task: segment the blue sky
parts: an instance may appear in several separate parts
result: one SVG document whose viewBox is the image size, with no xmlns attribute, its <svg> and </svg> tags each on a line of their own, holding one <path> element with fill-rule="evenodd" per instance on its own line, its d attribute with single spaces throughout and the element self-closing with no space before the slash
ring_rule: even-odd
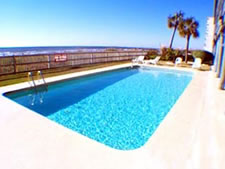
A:
<svg viewBox="0 0 225 169">
<path fill-rule="evenodd" d="M 203 47 L 204 42 L 207 16 L 212 16 L 213 10 L 213 0 L 187 0 L 183 1 L 177 0 L 1 0 L 0 11 L 0 47 L 31 46 L 117 46 L 140 47 L 154 47 L 158 48 L 162 45 L 168 46 L 172 32 L 172 30 L 167 28 L 167 17 L 180 10 L 184 11 L 186 17 L 192 16 L 199 21 L 200 25 L 199 29 L 201 37 L 195 40 L 191 39 L 190 47 L 194 49 Z M 179 37 L 177 32 L 174 42 L 174 47 L 180 48 L 184 48 L 186 43 L 185 39 Z"/>
</svg>

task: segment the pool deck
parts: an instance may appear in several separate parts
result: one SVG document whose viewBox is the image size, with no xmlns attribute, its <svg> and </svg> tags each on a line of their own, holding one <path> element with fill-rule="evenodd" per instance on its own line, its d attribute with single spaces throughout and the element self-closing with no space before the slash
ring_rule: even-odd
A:
<svg viewBox="0 0 225 169">
<path fill-rule="evenodd" d="M 24 83 L 0 88 L 0 168 L 5 169 L 89 169 L 186 169 L 220 169 L 225 168 L 225 92 L 218 89 L 218 81 L 213 71 L 205 72 L 182 68 L 173 68 L 167 67 L 171 69 L 185 70 L 194 72 L 194 77 L 184 92 L 155 132 L 146 144 L 139 149 L 128 151 L 122 151 L 113 149 L 79 134 L 68 129 L 4 97 L 2 93 L 13 90 L 28 87 L 28 83 Z M 46 79 L 47 82 L 98 72 L 127 66 L 127 64 L 105 68 L 60 76 Z"/>
</svg>

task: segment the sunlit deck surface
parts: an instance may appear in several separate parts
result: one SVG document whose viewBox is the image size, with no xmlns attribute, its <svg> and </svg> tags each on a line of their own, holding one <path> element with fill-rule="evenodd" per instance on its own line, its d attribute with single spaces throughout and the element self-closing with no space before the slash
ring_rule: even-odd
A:
<svg viewBox="0 0 225 169">
<path fill-rule="evenodd" d="M 72 169 L 76 168 L 83 169 L 148 169 L 152 168 L 157 169 L 191 169 L 195 168 L 200 169 L 220 169 L 225 167 L 225 133 L 225 107 L 224 103 L 225 97 L 225 91 L 218 90 L 218 79 L 215 78 L 215 74 L 211 71 L 196 71 L 192 69 L 169 67 L 167 68 L 174 69 L 185 70 L 194 72 L 193 79 L 179 99 L 146 144 L 142 147 L 138 149 L 130 151 L 124 151 L 113 149 L 79 134 L 19 105 L 1 95 L 0 98 L 0 131 L 1 135 L 0 140 L 0 168 L 9 169 L 63 169 Z M 127 66 L 131 64 L 126 64 L 115 66 L 88 71 L 70 74 L 46 79 L 47 82 L 111 69 L 115 69 Z M 28 83 L 13 85 L 0 88 L 0 93 L 26 87 L 28 87 Z"/>
</svg>

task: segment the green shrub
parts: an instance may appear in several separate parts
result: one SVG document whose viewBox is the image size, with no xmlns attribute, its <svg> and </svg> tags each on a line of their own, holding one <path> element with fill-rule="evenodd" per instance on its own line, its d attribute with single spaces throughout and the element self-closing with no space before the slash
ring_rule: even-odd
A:
<svg viewBox="0 0 225 169">
<path fill-rule="evenodd" d="M 211 52 L 200 50 L 194 50 L 196 51 L 192 51 L 192 54 L 194 58 L 201 58 L 202 59 L 202 63 L 203 63 L 207 64 L 212 65 L 214 60 L 214 56 Z"/>
<path fill-rule="evenodd" d="M 184 61 L 184 52 L 183 50 L 175 49 L 167 48 L 163 47 L 165 48 L 161 48 L 161 60 L 167 61 L 171 61 L 175 62 L 175 60 L 177 57 L 181 57 Z"/>
<path fill-rule="evenodd" d="M 164 47 L 160 49 L 161 53 L 161 60 L 167 61 L 171 59 L 173 56 L 173 49 L 168 48 Z"/>
<path fill-rule="evenodd" d="M 168 48 L 167 51 L 166 55 L 166 59 L 169 61 L 174 61 L 176 56 L 175 54 L 175 50 L 170 48 Z"/>
<path fill-rule="evenodd" d="M 145 59 L 153 59 L 157 56 L 159 55 L 159 50 L 155 49 L 151 49 L 151 51 L 150 49 L 145 57 Z"/>
<path fill-rule="evenodd" d="M 175 56 L 175 57 L 179 57 L 184 58 L 185 56 L 185 51 L 184 50 L 176 49 L 174 50 Z"/>
</svg>

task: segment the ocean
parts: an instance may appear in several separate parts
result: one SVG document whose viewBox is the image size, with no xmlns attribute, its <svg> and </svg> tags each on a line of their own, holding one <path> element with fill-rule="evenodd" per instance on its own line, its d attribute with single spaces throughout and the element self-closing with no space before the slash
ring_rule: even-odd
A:
<svg viewBox="0 0 225 169">
<path fill-rule="evenodd" d="M 144 48 L 130 47 L 126 47 L 104 46 L 47 46 L 45 47 L 12 47 L 0 48 L 0 57 L 12 56 L 16 55 L 17 56 L 29 55 L 42 54 L 64 53 L 86 52 L 96 52 L 113 51 L 123 51 L 136 50 L 141 51 L 139 50 L 150 49 L 148 48 Z"/>
</svg>

